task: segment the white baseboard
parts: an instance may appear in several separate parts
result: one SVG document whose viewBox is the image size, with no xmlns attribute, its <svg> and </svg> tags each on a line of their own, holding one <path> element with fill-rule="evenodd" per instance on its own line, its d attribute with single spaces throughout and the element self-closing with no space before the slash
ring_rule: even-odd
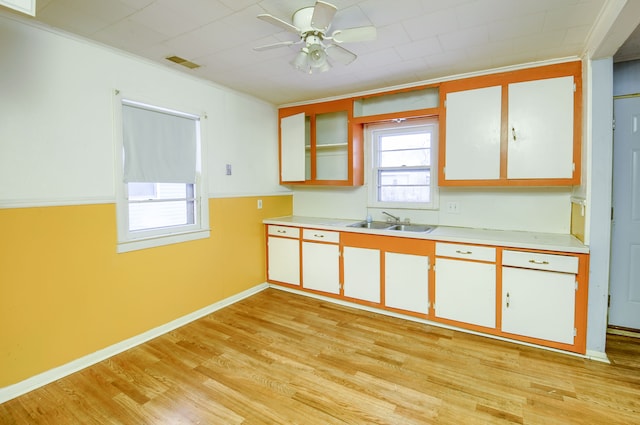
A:
<svg viewBox="0 0 640 425">
<path fill-rule="evenodd" d="M 604 352 L 597 351 L 591 350 L 587 350 L 586 353 L 586 357 L 591 360 L 603 362 L 609 364 L 611 363 L 606 353 Z"/>
<path fill-rule="evenodd" d="M 39 374 L 7 387 L 0 388 L 0 404 L 57 380 L 132 348 L 180 327 L 264 290 L 269 287 L 268 283 L 263 283 L 240 293 L 215 303 L 165 324 L 128 339 L 50 370 Z"/>
</svg>

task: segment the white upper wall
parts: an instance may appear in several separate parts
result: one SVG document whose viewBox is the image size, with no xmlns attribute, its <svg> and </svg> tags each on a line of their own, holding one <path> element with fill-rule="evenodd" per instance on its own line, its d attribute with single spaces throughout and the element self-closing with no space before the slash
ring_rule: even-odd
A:
<svg viewBox="0 0 640 425">
<path fill-rule="evenodd" d="M 100 45 L 31 25 L 19 19 L 0 14 L 0 111 L 0 207 L 101 202 L 115 202 L 115 165 L 114 133 L 119 130 L 113 126 L 114 90 L 119 90 L 125 98 L 150 102 L 162 106 L 208 116 L 202 120 L 204 161 L 203 167 L 208 170 L 207 186 L 210 197 L 268 194 L 286 191 L 278 182 L 277 110 L 274 106 L 256 99 Z M 232 164 L 232 176 L 225 175 L 225 164 Z"/>
</svg>

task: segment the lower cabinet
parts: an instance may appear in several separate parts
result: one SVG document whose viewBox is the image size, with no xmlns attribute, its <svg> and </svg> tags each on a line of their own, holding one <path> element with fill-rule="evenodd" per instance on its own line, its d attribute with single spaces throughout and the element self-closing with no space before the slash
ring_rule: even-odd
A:
<svg viewBox="0 0 640 425">
<path fill-rule="evenodd" d="M 429 308 L 429 273 L 430 263 L 429 256 L 397 253 L 391 252 L 385 252 L 385 272 L 384 276 L 385 286 L 385 306 L 418 313 L 428 314 Z"/>
<path fill-rule="evenodd" d="M 267 230 L 268 231 L 267 244 L 267 256 L 268 258 L 267 271 L 268 280 L 278 282 L 295 285 L 300 285 L 300 252 L 299 229 L 290 227 L 270 225 Z"/>
<path fill-rule="evenodd" d="M 435 317 L 490 328 L 496 328 L 496 277 L 495 248 L 464 245 L 436 243 L 435 286 Z M 445 256 L 454 258 L 442 258 Z"/>
<path fill-rule="evenodd" d="M 324 231 L 308 229 L 303 229 L 302 256 L 302 288 L 320 291 L 332 294 L 339 294 L 340 290 L 339 273 L 340 248 L 339 245 L 339 232 Z"/>
<path fill-rule="evenodd" d="M 502 281 L 502 331 L 506 333 L 572 345 L 577 332 L 575 321 L 578 261 L 576 257 L 505 250 L 503 254 Z"/>
<path fill-rule="evenodd" d="M 366 305 L 375 304 L 383 309 L 396 311 L 465 329 L 584 354 L 586 350 L 586 333 L 588 290 L 588 254 L 552 252 L 478 245 L 379 235 L 268 225 L 267 239 L 268 281 L 275 283 L 298 286 L 302 289 Z"/>
<path fill-rule="evenodd" d="M 380 249 L 374 249 L 345 246 L 343 249 L 343 268 L 344 272 L 343 285 L 344 296 L 370 302 L 379 303 L 381 298 L 380 281 Z"/>
</svg>

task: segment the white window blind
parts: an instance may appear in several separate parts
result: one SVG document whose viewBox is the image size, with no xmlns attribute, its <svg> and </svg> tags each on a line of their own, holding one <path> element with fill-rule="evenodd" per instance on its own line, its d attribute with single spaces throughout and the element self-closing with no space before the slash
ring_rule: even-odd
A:
<svg viewBox="0 0 640 425">
<path fill-rule="evenodd" d="M 196 183 L 197 144 L 196 127 L 197 117 L 176 114 L 166 111 L 149 109 L 137 104 L 123 101 L 122 119 L 123 124 L 124 170 L 123 176 L 124 182 L 183 183 Z"/>
</svg>

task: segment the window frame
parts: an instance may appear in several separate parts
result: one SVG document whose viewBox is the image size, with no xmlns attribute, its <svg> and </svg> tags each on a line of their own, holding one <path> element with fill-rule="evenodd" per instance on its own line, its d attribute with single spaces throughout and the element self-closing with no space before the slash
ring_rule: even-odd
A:
<svg viewBox="0 0 640 425">
<path fill-rule="evenodd" d="M 184 112 L 190 109 L 176 105 L 172 105 L 168 107 L 156 105 L 169 104 L 165 102 L 147 99 L 140 96 L 125 96 L 118 90 L 114 90 L 114 137 L 115 179 L 117 238 L 117 252 L 121 253 L 201 239 L 210 238 L 208 197 L 206 195 L 203 144 L 202 142 L 205 132 L 206 113 Z M 197 152 L 196 169 L 196 177 L 194 185 L 194 202 L 195 224 L 190 224 L 129 231 L 129 212 L 128 185 L 124 180 L 124 147 L 122 110 L 124 104 L 141 106 L 152 111 L 162 112 L 193 119 L 198 122 L 196 132 L 196 148 Z"/>
<path fill-rule="evenodd" d="M 437 210 L 439 206 L 438 173 L 438 146 L 439 142 L 438 133 L 439 121 L 437 117 L 428 117 L 412 119 L 401 119 L 379 123 L 367 124 L 365 128 L 366 180 L 368 188 L 367 207 L 371 208 L 404 209 Z M 428 168 L 430 172 L 430 202 L 426 203 L 420 202 L 384 202 L 378 200 L 378 180 L 379 170 L 387 168 L 378 166 L 378 145 L 377 140 L 378 134 L 391 132 L 395 129 L 401 132 L 414 128 L 423 126 L 432 126 L 431 135 L 430 159 L 432 163 L 427 167 L 410 167 L 414 169 Z"/>
</svg>

